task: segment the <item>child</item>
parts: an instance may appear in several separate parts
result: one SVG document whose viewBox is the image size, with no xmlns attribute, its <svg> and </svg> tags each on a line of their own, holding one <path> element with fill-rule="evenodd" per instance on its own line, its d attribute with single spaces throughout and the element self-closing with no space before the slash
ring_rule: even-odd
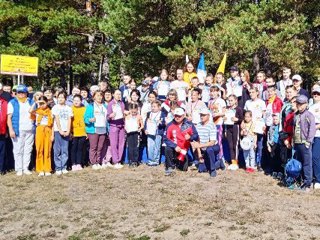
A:
<svg viewBox="0 0 320 240">
<path fill-rule="evenodd" d="M 192 121 L 192 123 L 196 125 L 200 123 L 201 121 L 200 117 L 200 113 L 201 109 L 206 108 L 207 108 L 205 104 L 205 103 L 198 99 L 202 98 L 201 97 L 201 89 L 197 88 L 194 88 L 191 93 L 191 101 L 188 102 L 187 106 L 187 110 L 188 120 L 191 121 Z"/>
<path fill-rule="evenodd" d="M 120 90 L 115 90 L 114 94 L 113 95 L 113 99 L 108 105 L 107 115 L 109 122 L 110 129 L 109 131 L 110 143 L 112 154 L 112 160 L 114 164 L 114 169 L 119 169 L 123 167 L 120 162 L 121 162 L 124 149 L 125 140 L 124 117 L 124 104 L 121 100 L 121 94 Z"/>
<path fill-rule="evenodd" d="M 176 101 L 171 101 L 170 104 L 170 111 L 166 113 L 166 111 L 165 113 L 163 109 L 162 108 L 162 112 L 164 112 L 165 120 L 165 124 L 168 125 L 174 118 L 174 113 L 175 109 L 179 107 L 178 104 L 178 102 Z"/>
<path fill-rule="evenodd" d="M 270 126 L 267 137 L 267 142 L 268 152 L 270 153 L 271 161 L 271 165 L 272 175 L 276 180 L 277 178 L 281 180 L 283 175 L 281 168 L 280 154 L 279 133 L 279 122 L 280 122 L 279 118 L 279 114 L 274 113 L 276 114 L 272 114 L 273 123 L 272 126 Z"/>
<path fill-rule="evenodd" d="M 252 118 L 252 112 L 250 111 L 246 111 L 244 115 L 244 120 L 241 124 L 241 136 L 249 138 L 251 141 L 251 145 L 250 149 L 246 150 L 243 149 L 243 153 L 246 165 L 246 172 L 250 173 L 254 172 L 255 168 L 256 168 L 255 155 L 255 151 L 256 147 L 257 137 L 256 133 L 254 133 L 254 124 Z"/>
<path fill-rule="evenodd" d="M 67 93 L 65 92 L 60 92 L 57 96 L 57 102 L 59 103 L 52 108 L 52 113 L 54 120 L 54 159 L 56 174 L 59 175 L 68 173 L 67 169 L 68 151 L 69 138 L 71 127 L 71 118 L 73 115 L 71 107 L 66 105 Z"/>
<path fill-rule="evenodd" d="M 157 94 L 153 91 L 151 91 L 148 95 L 148 100 L 143 103 L 141 110 L 141 115 L 144 123 L 147 117 L 148 112 L 152 111 L 151 110 L 151 106 L 152 102 L 154 102 L 157 98 Z"/>
<path fill-rule="evenodd" d="M 44 95 L 38 98 L 36 103 L 34 103 L 30 110 L 30 112 L 36 121 L 36 142 L 35 140 L 36 148 L 36 172 L 39 173 L 39 176 L 51 176 L 51 152 L 53 136 L 52 128 L 53 124 L 53 119 L 51 111 L 48 105 L 48 100 Z M 36 110 L 35 108 L 35 104 L 39 106 Z"/>
<path fill-rule="evenodd" d="M 156 91 L 158 95 L 158 99 L 162 101 L 166 100 L 166 97 L 170 89 L 170 82 L 168 80 L 168 74 L 167 70 L 163 69 L 161 72 L 159 80 L 155 83 L 153 87 L 154 91 Z"/>
<path fill-rule="evenodd" d="M 138 166 L 139 156 L 139 135 L 142 129 L 143 129 L 143 125 L 142 118 L 138 112 L 139 108 L 138 104 L 136 103 L 130 103 L 129 106 L 129 114 L 125 119 L 125 129 L 127 133 L 128 153 L 128 157 L 130 166 L 132 167 L 136 167 Z"/>
<path fill-rule="evenodd" d="M 208 107 L 212 114 L 213 120 L 216 126 L 217 130 L 217 139 L 220 149 L 219 155 L 219 159 L 217 160 L 221 160 L 224 161 L 223 148 L 222 144 L 223 130 L 223 118 L 225 114 L 226 104 L 224 100 L 220 97 L 220 89 L 217 85 L 213 85 L 210 89 L 211 100 L 209 101 L 208 106 Z"/>
<path fill-rule="evenodd" d="M 73 98 L 73 104 L 72 109 L 73 113 L 72 126 L 72 131 L 73 135 L 72 144 L 71 157 L 72 167 L 72 171 L 82 170 L 82 166 L 81 166 L 83 158 L 83 156 L 87 135 L 85 129 L 84 115 L 85 113 L 86 108 L 82 105 L 82 100 L 81 95 L 75 95 Z"/>
<path fill-rule="evenodd" d="M 239 148 L 238 150 L 239 142 L 239 126 L 243 119 L 243 113 L 242 109 L 238 106 L 238 99 L 235 94 L 231 94 L 228 98 L 229 106 L 226 110 L 224 121 L 228 143 L 229 145 L 229 149 L 231 157 L 231 163 L 232 163 L 229 167 L 230 169 L 234 169 L 234 170 L 238 169 L 238 160 Z"/>
<path fill-rule="evenodd" d="M 103 98 L 103 93 L 99 90 L 94 93 L 93 98 L 94 102 L 88 105 L 85 112 L 84 119 L 86 126 L 86 131 L 88 135 L 90 145 L 89 152 L 89 158 L 92 165 L 92 169 L 96 170 L 101 168 L 102 156 L 102 151 L 105 143 L 107 124 L 106 126 L 107 121 L 106 117 L 107 113 L 107 109 L 106 105 L 102 102 Z"/>
<path fill-rule="evenodd" d="M 297 109 L 298 111 L 295 116 L 294 123 L 294 131 L 293 136 L 294 148 L 296 155 L 297 159 L 302 163 L 303 169 L 302 167 L 303 173 L 303 183 L 300 190 L 309 191 L 313 180 L 312 163 L 312 156 L 311 145 L 313 142 L 316 130 L 315 122 L 315 118 L 313 114 L 307 110 L 308 102 L 308 98 L 304 95 L 299 95 L 296 99 Z"/>
<path fill-rule="evenodd" d="M 161 152 L 161 142 L 165 127 L 164 112 L 161 111 L 161 102 L 159 101 L 154 101 L 152 104 L 152 111 L 147 114 L 147 118 L 145 122 L 145 132 L 147 136 L 148 156 L 148 160 L 147 165 L 151 166 L 155 166 L 159 165 L 160 158 Z"/>
</svg>

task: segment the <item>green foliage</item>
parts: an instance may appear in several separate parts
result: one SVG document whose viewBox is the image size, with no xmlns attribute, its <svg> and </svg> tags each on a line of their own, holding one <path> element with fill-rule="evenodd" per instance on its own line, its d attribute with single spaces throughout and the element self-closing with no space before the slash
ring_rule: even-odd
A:
<svg viewBox="0 0 320 240">
<path fill-rule="evenodd" d="M 57 84 L 64 78 L 67 82 L 72 76 L 69 69 L 72 64 L 73 79 L 82 79 L 81 85 L 98 80 L 93 75 L 98 76 L 99 67 L 102 57 L 108 58 L 110 84 L 117 87 L 123 73 L 129 73 L 140 83 L 145 73 L 157 75 L 162 67 L 172 71 L 183 65 L 186 53 L 196 64 L 201 52 L 205 52 L 207 68 L 214 73 L 224 53 L 228 53 L 228 65 L 238 64 L 241 68 L 245 68 L 254 73 L 261 69 L 268 70 L 276 74 L 280 67 L 286 65 L 310 79 L 320 77 L 320 18 L 319 13 L 320 1 L 316 0 L 305 1 L 287 0 L 262 0 L 258 1 L 242 0 L 129 0 L 92 0 L 96 7 L 90 16 L 85 11 L 85 0 L 33 1 L 29 0 L 11 1 L 0 0 L 0 53 L 36 56 L 40 57 L 40 81 Z M 89 51 L 88 34 L 98 35 Z"/>
</svg>

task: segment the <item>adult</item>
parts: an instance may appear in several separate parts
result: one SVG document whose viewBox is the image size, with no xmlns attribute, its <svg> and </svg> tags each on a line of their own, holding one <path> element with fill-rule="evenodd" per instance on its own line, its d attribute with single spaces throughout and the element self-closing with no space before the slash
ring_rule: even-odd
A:
<svg viewBox="0 0 320 240">
<path fill-rule="evenodd" d="M 242 96 L 240 100 L 238 98 L 238 106 L 242 108 L 244 108 L 244 106 L 247 100 L 251 99 L 250 98 L 249 90 L 252 88 L 252 85 L 250 81 L 250 74 L 248 70 L 244 70 L 240 72 L 240 76 L 242 83 Z"/>
<path fill-rule="evenodd" d="M 8 103 L 0 94 L 0 173 L 1 175 L 5 174 L 6 170 L 6 145 L 7 125 L 7 109 Z M 2 90 L 2 86 L 0 86 L 0 90 Z"/>
<path fill-rule="evenodd" d="M 281 99 L 276 95 L 276 86 L 274 85 L 272 85 L 267 88 L 267 92 L 268 98 L 266 102 L 266 109 L 265 120 L 267 127 L 270 127 L 272 124 L 272 118 L 273 114 L 280 113 L 282 108 L 283 103 Z"/>
<path fill-rule="evenodd" d="M 188 83 L 184 81 L 183 74 L 183 70 L 181 69 L 177 69 L 176 73 L 176 77 L 177 79 L 171 82 L 170 85 L 170 89 L 173 89 L 177 91 L 178 100 L 184 102 L 186 102 L 186 99 L 188 91 L 189 85 Z"/>
<path fill-rule="evenodd" d="M 176 108 L 174 112 L 174 119 L 167 125 L 164 137 L 164 143 L 166 144 L 165 151 L 165 175 L 172 175 L 176 166 L 182 170 L 186 171 L 188 167 L 188 161 L 186 158 L 187 152 L 191 145 L 191 141 L 197 141 L 199 138 L 198 133 L 195 127 L 192 122 L 188 121 L 185 116 L 185 111 L 181 108 Z"/>
<path fill-rule="evenodd" d="M 123 76 L 123 85 L 119 87 L 120 93 L 121 91 L 122 101 L 126 101 L 126 97 L 125 95 L 127 94 L 127 96 L 130 95 L 126 93 L 130 88 L 130 85 L 132 81 L 132 79 L 130 75 L 127 74 Z"/>
<path fill-rule="evenodd" d="M 8 102 L 12 99 L 11 92 L 5 91 L 5 85 L 3 86 L 1 82 L 0 84 L 0 97 L 4 99 Z"/>
<path fill-rule="evenodd" d="M 143 80 L 141 85 L 140 86 L 139 85 L 137 89 L 140 93 L 140 102 L 143 103 L 147 101 L 148 99 L 148 95 L 150 92 L 150 83 L 151 79 L 147 78 Z"/>
<path fill-rule="evenodd" d="M 302 88 L 303 80 L 301 76 L 297 74 L 293 76 L 292 79 L 293 84 L 296 90 L 298 95 L 305 95 L 309 100 L 310 96 L 307 90 L 306 90 Z"/>
<path fill-rule="evenodd" d="M 12 88 L 11 85 L 7 84 L 6 83 L 3 87 L 3 91 L 9 93 L 11 96 L 12 92 Z"/>
<path fill-rule="evenodd" d="M 196 71 L 195 73 L 195 68 L 192 62 L 189 61 L 184 67 L 184 71 L 183 76 L 184 81 L 190 86 L 191 84 L 191 80 L 192 78 L 197 76 Z"/>
<path fill-rule="evenodd" d="M 314 115 L 315 119 L 316 127 L 316 131 L 312 147 L 312 157 L 313 173 L 315 180 L 314 189 L 320 189 L 320 150 L 319 152 L 320 146 L 320 87 L 317 87 L 313 89 L 312 94 L 313 99 L 313 103 L 314 104 L 309 107 L 309 111 Z"/>
<path fill-rule="evenodd" d="M 163 101 L 165 100 L 170 89 L 170 83 L 168 80 L 168 73 L 166 69 L 162 69 L 160 75 L 159 79 L 158 80 L 153 86 L 154 91 L 157 92 L 159 101 L 160 100 Z"/>
<path fill-rule="evenodd" d="M 216 177 L 217 174 L 216 169 L 220 168 L 221 164 L 221 160 L 217 159 L 216 160 L 216 156 L 219 151 L 219 147 L 217 139 L 217 132 L 216 128 L 214 124 L 210 119 L 210 112 L 207 108 L 203 108 L 200 112 L 201 121 L 196 127 L 199 137 L 199 143 L 197 142 L 192 143 L 193 147 L 197 151 L 199 160 L 199 171 L 202 172 L 208 171 L 211 177 Z"/>
<path fill-rule="evenodd" d="M 46 87 L 44 90 L 44 95 L 47 99 L 47 104 L 50 109 L 52 109 L 55 104 L 54 99 L 53 93 L 53 89 L 50 87 Z"/>
<path fill-rule="evenodd" d="M 277 89 L 279 90 L 281 95 L 281 98 L 283 101 L 286 95 L 286 87 L 290 85 L 292 85 L 292 80 L 290 79 L 291 73 L 291 69 L 286 67 L 284 67 L 282 71 L 282 80 L 278 81 L 276 85 L 277 85 Z"/>
<path fill-rule="evenodd" d="M 108 84 L 106 80 L 101 80 L 98 84 L 100 91 L 105 92 L 108 88 Z"/>
<path fill-rule="evenodd" d="M 175 89 L 171 89 L 168 93 L 167 95 L 167 99 L 161 104 L 161 111 L 162 111 L 164 116 L 167 117 L 169 112 L 171 111 L 172 102 L 173 103 L 177 103 L 178 106 L 184 108 L 185 110 L 185 104 L 183 103 L 184 102 L 178 101 L 178 94 L 176 90 Z"/>
<path fill-rule="evenodd" d="M 89 98 L 89 89 L 86 87 L 82 87 L 80 90 L 81 99 L 82 103 L 82 105 L 86 107 L 89 103 L 90 102 L 91 102 Z M 107 89 L 103 92 L 105 93 Z"/>
<path fill-rule="evenodd" d="M 205 103 L 201 100 L 200 101 L 201 93 L 201 89 L 197 88 L 194 88 L 191 93 L 191 98 L 186 107 L 188 119 L 189 121 L 193 121 L 191 122 L 196 125 L 200 123 L 201 121 L 200 116 L 200 112 L 203 108 L 207 108 Z"/>
<path fill-rule="evenodd" d="M 70 94 L 67 98 L 66 105 L 70 107 L 73 105 L 73 97 L 76 95 L 80 95 L 81 91 L 78 85 L 75 85 L 72 90 L 71 95 Z"/>
<path fill-rule="evenodd" d="M 31 159 L 31 153 L 33 148 L 34 138 L 34 123 L 32 119 L 31 121 L 29 110 L 33 103 L 33 100 L 27 97 L 28 91 L 26 85 L 19 85 L 17 88 L 17 96 L 11 100 L 8 105 L 8 117 L 7 122 L 9 130 L 9 133 L 13 143 L 13 151 L 15 163 L 15 170 L 17 175 L 20 176 L 24 174 L 29 175 L 33 173 L 28 169 Z"/>
</svg>

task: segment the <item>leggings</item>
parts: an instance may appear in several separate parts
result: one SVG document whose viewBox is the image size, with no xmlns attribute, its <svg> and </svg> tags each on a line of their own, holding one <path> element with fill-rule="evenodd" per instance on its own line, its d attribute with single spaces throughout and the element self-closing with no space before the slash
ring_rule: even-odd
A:
<svg viewBox="0 0 320 240">
<path fill-rule="evenodd" d="M 129 164 L 134 163 L 132 162 L 138 163 L 139 157 L 139 133 L 137 132 L 127 133 L 128 154 Z"/>
<path fill-rule="evenodd" d="M 72 141 L 71 159 L 72 165 L 75 165 L 82 164 L 83 156 L 84 151 L 83 150 L 85 146 L 86 141 L 86 137 L 82 136 L 84 137 L 74 137 Z"/>
<path fill-rule="evenodd" d="M 235 124 L 236 125 L 226 125 L 226 129 L 227 137 L 229 148 L 231 159 L 232 160 L 238 160 L 239 148 L 238 149 L 239 143 L 239 125 Z"/>
</svg>

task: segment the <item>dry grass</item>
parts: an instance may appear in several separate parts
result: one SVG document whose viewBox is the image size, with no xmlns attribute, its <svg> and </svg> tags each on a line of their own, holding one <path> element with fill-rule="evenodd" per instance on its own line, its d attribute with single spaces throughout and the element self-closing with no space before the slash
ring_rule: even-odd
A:
<svg viewBox="0 0 320 240">
<path fill-rule="evenodd" d="M 145 165 L 133 170 L 126 167 L 120 170 L 111 169 L 94 171 L 90 169 L 61 176 L 39 177 L 35 175 L 31 176 L 16 177 L 13 172 L 0 178 L 0 203 L 1 207 L 0 222 L 0 239 L 17 239 L 21 240 L 42 239 L 67 239 L 71 240 L 88 239 L 128 239 L 132 240 L 165 239 L 300 239 L 320 239 L 320 216 L 319 203 L 320 192 L 305 193 L 288 190 L 278 186 L 276 181 L 259 173 L 249 175 L 242 171 L 232 172 L 219 172 L 218 177 L 212 180 L 207 174 L 199 174 L 195 172 L 178 173 L 173 177 L 165 177 L 163 167 L 150 168 Z"/>
</svg>

